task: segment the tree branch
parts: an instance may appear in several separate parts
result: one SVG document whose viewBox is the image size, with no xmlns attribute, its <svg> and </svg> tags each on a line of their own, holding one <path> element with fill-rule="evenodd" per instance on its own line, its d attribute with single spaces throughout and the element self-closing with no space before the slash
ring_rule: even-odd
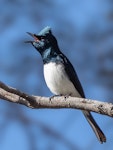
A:
<svg viewBox="0 0 113 150">
<path fill-rule="evenodd" d="M 113 117 L 113 105 L 112 103 L 102 102 L 95 100 L 86 99 L 82 98 L 68 97 L 60 96 L 62 97 L 54 97 L 50 99 L 49 97 L 31 96 L 25 93 L 21 92 L 18 90 L 8 86 L 1 82 L 0 83 L 0 98 L 14 103 L 18 103 L 26 106 L 32 108 L 66 108 L 71 108 L 75 109 L 86 110 L 98 113 L 112 117 Z"/>
</svg>

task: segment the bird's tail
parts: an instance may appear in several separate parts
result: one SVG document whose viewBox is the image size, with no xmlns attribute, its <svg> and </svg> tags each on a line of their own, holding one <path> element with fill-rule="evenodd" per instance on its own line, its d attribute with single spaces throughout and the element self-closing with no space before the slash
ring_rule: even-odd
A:
<svg viewBox="0 0 113 150">
<path fill-rule="evenodd" d="M 85 116 L 90 125 L 95 133 L 98 139 L 101 143 L 106 142 L 106 138 L 104 134 L 100 128 L 97 124 L 93 117 L 89 111 L 83 111 L 83 113 Z"/>
</svg>

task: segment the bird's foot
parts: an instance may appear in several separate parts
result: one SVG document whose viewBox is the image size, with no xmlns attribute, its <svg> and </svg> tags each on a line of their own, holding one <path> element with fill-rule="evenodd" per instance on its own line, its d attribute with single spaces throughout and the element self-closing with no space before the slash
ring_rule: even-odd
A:
<svg viewBox="0 0 113 150">
<path fill-rule="evenodd" d="M 50 102 L 54 97 L 59 97 L 64 95 L 60 94 L 58 95 L 54 95 L 49 98 Z"/>
<path fill-rule="evenodd" d="M 72 95 L 70 94 L 65 94 L 67 95 L 60 94 L 58 95 L 54 95 L 49 98 L 50 102 L 54 97 L 57 97 L 64 96 L 65 100 L 70 96 Z"/>
<path fill-rule="evenodd" d="M 64 95 L 65 101 L 70 95 L 71 97 L 71 94 L 68 94 Z"/>
</svg>

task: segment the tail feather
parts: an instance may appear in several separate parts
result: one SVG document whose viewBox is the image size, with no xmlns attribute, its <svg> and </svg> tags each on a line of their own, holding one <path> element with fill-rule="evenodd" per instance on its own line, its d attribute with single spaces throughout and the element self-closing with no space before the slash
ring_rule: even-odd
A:
<svg viewBox="0 0 113 150">
<path fill-rule="evenodd" d="M 83 113 L 85 116 L 90 125 L 95 133 L 98 139 L 101 143 L 106 142 L 106 138 L 104 134 L 100 128 L 97 124 L 93 117 L 89 111 L 83 111 Z"/>
</svg>

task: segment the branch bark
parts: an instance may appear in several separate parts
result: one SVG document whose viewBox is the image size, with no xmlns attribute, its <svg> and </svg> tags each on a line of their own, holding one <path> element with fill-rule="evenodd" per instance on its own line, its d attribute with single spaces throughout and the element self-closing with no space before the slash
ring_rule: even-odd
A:
<svg viewBox="0 0 113 150">
<path fill-rule="evenodd" d="M 63 97 L 65 96 L 58 97 L 54 97 L 50 99 L 49 97 L 33 96 L 29 95 L 18 90 L 8 86 L 1 82 L 0 83 L 0 98 L 14 103 L 18 103 L 26 106 L 32 108 L 38 108 L 36 109 L 45 108 L 71 108 L 75 109 L 86 110 L 94 112 L 105 115 L 112 117 L 113 117 L 113 105 L 112 103 L 102 102 L 95 100 L 81 98 L 73 97 Z"/>
</svg>

